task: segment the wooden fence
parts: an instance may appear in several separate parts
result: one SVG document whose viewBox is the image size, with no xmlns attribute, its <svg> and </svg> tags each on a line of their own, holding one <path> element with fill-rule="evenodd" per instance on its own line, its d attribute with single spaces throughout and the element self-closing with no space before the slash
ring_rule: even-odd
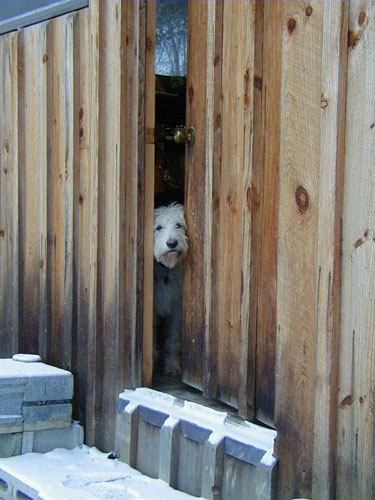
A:
<svg viewBox="0 0 375 500">
<path fill-rule="evenodd" d="M 1 355 L 8 356 L 16 351 L 39 352 L 46 361 L 73 371 L 75 378 L 77 415 L 85 424 L 87 441 L 108 450 L 113 439 L 115 406 L 116 394 L 126 386 L 140 385 L 140 360 L 142 313 L 143 218 L 144 94 L 141 84 L 144 80 L 145 42 L 145 2 L 113 2 L 90 2 L 90 8 L 2 36 L 0 43 L 2 76 L 1 93 Z"/>
<path fill-rule="evenodd" d="M 241 283 L 255 287 L 256 301 L 239 289 L 239 324 L 249 329 L 254 348 L 255 378 L 250 388 L 240 380 L 246 398 L 252 393 L 255 416 L 274 424 L 278 432 L 276 452 L 279 457 L 279 498 L 348 499 L 374 497 L 375 304 L 374 299 L 375 253 L 374 189 L 375 157 L 375 6 L 373 1 L 257 1 L 250 28 L 226 2 L 210 0 L 207 19 L 213 60 L 206 56 L 213 111 L 224 102 L 225 136 L 220 121 L 213 119 L 209 158 L 229 166 L 223 177 L 213 177 L 219 198 L 205 208 L 205 225 L 217 209 L 220 213 L 220 255 L 216 260 L 214 239 L 204 242 L 213 257 L 212 269 L 220 275 L 212 275 L 209 261 L 199 262 L 204 274 L 204 301 L 211 292 L 217 302 L 211 320 L 226 323 L 226 311 L 220 298 L 233 278 L 229 265 L 235 265 Z M 3 358 L 18 352 L 39 352 L 46 362 L 71 370 L 75 376 L 75 414 L 85 424 L 86 442 L 108 451 L 113 448 L 116 395 L 124 388 L 149 383 L 151 348 L 147 326 L 150 322 L 150 276 L 152 208 L 152 138 L 144 136 L 153 126 L 152 76 L 154 1 L 91 0 L 89 8 L 0 37 L 0 353 Z M 226 261 L 227 235 L 243 234 L 226 212 L 225 186 L 231 186 L 231 160 L 251 135 L 254 146 L 251 172 L 237 162 L 237 176 L 250 175 L 252 184 L 252 236 L 256 241 L 245 256 L 239 249 Z M 247 73 L 230 65 L 229 55 L 251 66 L 254 83 L 250 107 L 241 118 L 245 132 L 241 140 L 230 129 L 232 106 L 240 106 L 235 96 Z M 246 29 L 253 59 L 236 51 L 243 39 L 239 29 Z M 225 58 L 217 92 L 218 53 Z M 242 312 L 257 311 L 248 327 Z M 205 319 L 212 314 L 198 301 Z M 213 239 L 219 226 L 212 225 L 209 233 Z M 243 329 L 232 338 L 244 339 Z M 240 396 L 239 407 L 248 405 Z"/>
</svg>

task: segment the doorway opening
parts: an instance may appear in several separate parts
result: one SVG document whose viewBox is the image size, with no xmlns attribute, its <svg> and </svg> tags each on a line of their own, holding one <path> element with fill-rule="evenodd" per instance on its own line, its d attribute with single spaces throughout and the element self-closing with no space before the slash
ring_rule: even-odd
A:
<svg viewBox="0 0 375 500">
<path fill-rule="evenodd" d="M 156 35 L 155 58 L 155 132 L 154 136 L 155 148 L 154 208 L 166 206 L 174 202 L 184 205 L 185 177 L 185 143 L 181 138 L 181 133 L 184 129 L 186 117 L 186 95 L 187 49 L 188 0 L 156 0 Z M 166 377 L 166 365 L 168 354 L 166 334 L 168 330 L 168 317 L 158 317 L 158 321 L 154 322 L 153 345 L 153 386 L 159 385 Z M 182 321 L 182 309 L 179 313 Z M 176 376 L 173 380 L 177 380 L 181 377 Z M 154 266 L 161 265 L 154 262 Z"/>
</svg>

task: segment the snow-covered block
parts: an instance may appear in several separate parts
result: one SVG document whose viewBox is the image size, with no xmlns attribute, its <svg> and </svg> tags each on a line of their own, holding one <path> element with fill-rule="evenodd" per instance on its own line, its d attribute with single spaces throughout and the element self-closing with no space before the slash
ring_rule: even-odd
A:
<svg viewBox="0 0 375 500">
<path fill-rule="evenodd" d="M 67 427 L 71 426 L 71 419 L 72 411 L 71 400 L 73 396 L 73 375 L 69 372 L 34 360 L 35 356 L 15 355 L 13 359 L 0 359 L 0 434 L 13 433 L 46 429 Z"/>
<path fill-rule="evenodd" d="M 73 395 L 73 377 L 70 372 L 39 362 L 27 363 L 29 362 L 16 361 L 13 359 L 0 359 L 0 391 L 14 384 L 24 395 L 23 401 L 28 402 L 39 402 L 50 401 L 71 400 Z M 3 407 L 0 405 L 0 412 L 3 413 Z M 24 390 L 21 389 L 24 384 Z"/>
<path fill-rule="evenodd" d="M 152 479 L 118 460 L 108 459 L 108 455 L 94 448 L 89 448 L 83 445 L 72 450 L 57 449 L 45 454 L 33 453 L 5 459 L 0 459 L 0 499 L 11 500 L 157 500 L 198 500 L 186 494 L 173 489 L 160 479 Z"/>
<path fill-rule="evenodd" d="M 257 500 L 273 499 L 275 495 L 275 478 L 277 470 L 277 461 L 272 454 L 276 435 L 275 431 L 244 421 L 238 422 L 228 417 L 227 413 L 214 410 L 195 403 L 179 400 L 173 396 L 148 389 L 140 388 L 133 391 L 127 390 L 120 394 L 117 408 L 116 451 L 121 459 L 151 477 L 163 479 L 172 486 L 191 495 L 210 499 L 233 500 L 246 500 L 250 498 Z"/>
<path fill-rule="evenodd" d="M 0 500 L 43 500 L 39 495 L 37 490 L 31 487 L 25 482 L 16 478 L 12 474 L 8 474 L 6 471 L 1 471 L 0 486 Z"/>
</svg>

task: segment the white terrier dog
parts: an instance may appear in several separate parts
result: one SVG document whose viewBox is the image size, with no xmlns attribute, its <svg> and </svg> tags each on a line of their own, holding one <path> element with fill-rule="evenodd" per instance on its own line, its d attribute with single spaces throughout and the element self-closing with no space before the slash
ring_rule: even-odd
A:
<svg viewBox="0 0 375 500">
<path fill-rule="evenodd" d="M 182 262 L 186 255 L 188 250 L 186 231 L 186 223 L 184 217 L 184 208 L 182 204 L 172 203 L 168 206 L 157 208 L 154 213 L 154 342 L 154 364 L 164 365 L 164 372 L 169 375 L 177 375 L 181 373 L 180 351 L 181 347 L 182 317 L 183 273 L 183 266 Z M 158 359 L 160 350 L 165 353 L 165 359 Z"/>
</svg>

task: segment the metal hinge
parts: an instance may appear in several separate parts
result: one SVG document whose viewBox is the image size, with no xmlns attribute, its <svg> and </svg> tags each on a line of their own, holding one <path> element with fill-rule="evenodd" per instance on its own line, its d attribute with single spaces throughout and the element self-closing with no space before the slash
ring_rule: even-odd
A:
<svg viewBox="0 0 375 500">
<path fill-rule="evenodd" d="M 154 144 L 154 128 L 146 128 L 145 131 L 145 143 L 148 144 Z"/>
</svg>

